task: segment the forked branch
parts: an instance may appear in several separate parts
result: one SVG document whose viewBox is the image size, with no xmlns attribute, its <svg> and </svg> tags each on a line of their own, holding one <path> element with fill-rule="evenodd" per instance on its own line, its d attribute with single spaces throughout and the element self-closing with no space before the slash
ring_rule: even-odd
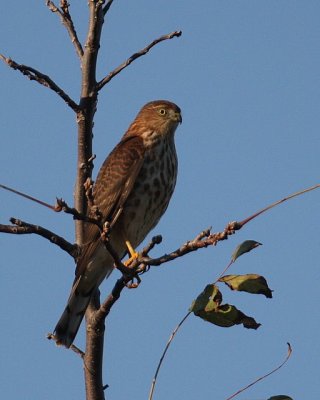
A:
<svg viewBox="0 0 320 400">
<path fill-rule="evenodd" d="M 81 61 L 84 52 L 82 46 L 78 38 L 76 30 L 71 16 L 69 10 L 69 3 L 65 0 L 60 0 L 60 8 L 56 6 L 54 2 L 47 0 L 46 4 L 51 12 L 58 14 L 62 23 L 66 28 L 70 38 L 75 48 L 77 54 Z"/>
<path fill-rule="evenodd" d="M 106 4 L 103 8 L 103 14 L 106 15 L 110 8 L 113 2 L 113 0 L 108 0 Z"/>
</svg>

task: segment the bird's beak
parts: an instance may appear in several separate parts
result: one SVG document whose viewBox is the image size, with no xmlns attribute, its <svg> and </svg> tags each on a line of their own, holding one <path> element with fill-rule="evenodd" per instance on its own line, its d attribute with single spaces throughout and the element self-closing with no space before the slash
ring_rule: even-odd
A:
<svg viewBox="0 0 320 400">
<path fill-rule="evenodd" d="M 182 116 L 180 112 L 176 112 L 174 115 L 175 122 L 176 121 L 178 121 L 181 125 L 182 121 Z"/>
</svg>

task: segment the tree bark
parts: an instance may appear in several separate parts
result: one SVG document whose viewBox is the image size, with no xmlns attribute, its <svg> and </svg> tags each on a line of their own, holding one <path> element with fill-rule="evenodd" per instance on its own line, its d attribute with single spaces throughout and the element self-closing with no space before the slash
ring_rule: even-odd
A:
<svg viewBox="0 0 320 400">
<path fill-rule="evenodd" d="M 97 60 L 100 44 L 101 33 L 104 20 L 104 15 L 101 1 L 89 1 L 89 24 L 86 42 L 84 48 L 84 53 L 82 59 L 82 79 L 80 105 L 81 111 L 77 113 L 78 133 L 78 151 L 77 174 L 75 197 L 75 207 L 82 215 L 86 215 L 87 211 L 87 200 L 84 185 L 87 179 L 91 178 L 93 168 L 92 155 L 93 122 L 98 102 L 96 79 L 96 68 Z M 91 321 L 93 321 L 95 312 L 99 309 L 100 304 L 99 299 L 99 291 L 97 291 L 91 301 L 86 313 L 86 349 L 84 359 L 84 369 L 86 392 L 86 400 L 104 400 L 104 393 L 102 379 L 103 345 L 104 333 L 104 320 L 101 325 L 92 327 Z M 75 222 L 76 232 L 76 243 L 80 246 L 84 244 L 84 236 L 85 222 L 80 220 Z"/>
<path fill-rule="evenodd" d="M 78 132 L 78 150 L 77 177 L 75 193 L 75 207 L 81 214 L 85 215 L 87 211 L 87 200 L 85 194 L 84 184 L 88 178 L 91 178 L 93 166 L 92 161 L 92 148 L 93 126 L 93 121 L 96 110 L 98 97 L 97 98 L 96 77 L 96 66 L 100 42 L 101 32 L 104 20 L 104 14 L 101 4 L 95 1 L 89 1 L 89 25 L 87 39 L 84 48 L 84 53 L 82 59 L 82 79 L 80 103 L 80 110 L 77 114 Z M 83 244 L 85 223 L 82 221 L 76 221 L 76 241 L 79 245 Z"/>
</svg>

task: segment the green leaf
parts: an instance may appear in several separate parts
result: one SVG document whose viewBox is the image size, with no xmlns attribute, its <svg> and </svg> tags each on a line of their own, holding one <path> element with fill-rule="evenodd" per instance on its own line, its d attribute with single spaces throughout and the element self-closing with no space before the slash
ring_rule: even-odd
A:
<svg viewBox="0 0 320 400">
<path fill-rule="evenodd" d="M 229 304 L 225 304 L 220 306 L 215 310 L 209 312 L 203 311 L 199 311 L 196 315 L 205 320 L 218 326 L 223 327 L 230 327 L 236 325 L 243 324 L 244 327 L 250 329 L 257 329 L 260 325 L 252 317 L 248 317 L 234 306 Z"/>
<path fill-rule="evenodd" d="M 275 395 L 277 396 L 273 396 L 266 400 L 294 400 L 290 397 L 285 395 Z"/>
<path fill-rule="evenodd" d="M 221 305 L 222 299 L 222 294 L 216 285 L 212 284 L 208 284 L 205 288 L 192 303 L 189 309 L 189 311 L 206 321 L 222 327 L 229 327 L 241 324 L 246 328 L 251 329 L 257 329 L 261 324 L 257 323 L 252 317 L 247 316 L 233 305 L 225 304 Z"/>
<path fill-rule="evenodd" d="M 194 300 L 189 309 L 189 311 L 196 313 L 201 310 L 210 311 L 216 309 L 221 303 L 222 299 L 222 295 L 217 286 L 213 284 L 208 284 L 203 291 L 197 298 L 198 299 Z"/>
<path fill-rule="evenodd" d="M 261 324 L 257 323 L 252 317 L 248 317 L 234 306 L 227 304 L 225 304 L 217 307 L 209 311 L 203 309 L 195 311 L 191 310 L 189 311 L 193 311 L 195 315 L 201 318 L 206 321 L 214 324 L 221 327 L 230 327 L 236 325 L 243 324 L 244 327 L 250 329 L 257 329 Z"/>
<path fill-rule="evenodd" d="M 262 276 L 255 274 L 247 274 L 243 275 L 225 275 L 218 280 L 225 283 L 231 290 L 242 291 L 253 294 L 263 294 L 268 298 L 272 298 L 272 292 L 268 286 L 266 279 Z"/>
<path fill-rule="evenodd" d="M 237 258 L 241 256 L 243 254 L 249 252 L 255 248 L 263 244 L 253 240 L 247 240 L 243 242 L 238 246 L 237 247 L 233 253 L 231 258 L 233 262 L 235 262 Z"/>
</svg>

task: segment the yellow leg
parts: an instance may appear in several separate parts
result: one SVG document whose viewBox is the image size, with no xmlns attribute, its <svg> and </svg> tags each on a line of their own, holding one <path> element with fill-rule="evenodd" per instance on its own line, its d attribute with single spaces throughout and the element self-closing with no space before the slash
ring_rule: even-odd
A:
<svg viewBox="0 0 320 400">
<path fill-rule="evenodd" d="M 134 259 L 138 258 L 139 254 L 139 253 L 135 251 L 131 244 L 127 239 L 125 242 L 127 248 L 130 255 L 130 257 L 126 262 L 125 260 L 124 265 L 129 266 L 132 262 Z"/>
</svg>

